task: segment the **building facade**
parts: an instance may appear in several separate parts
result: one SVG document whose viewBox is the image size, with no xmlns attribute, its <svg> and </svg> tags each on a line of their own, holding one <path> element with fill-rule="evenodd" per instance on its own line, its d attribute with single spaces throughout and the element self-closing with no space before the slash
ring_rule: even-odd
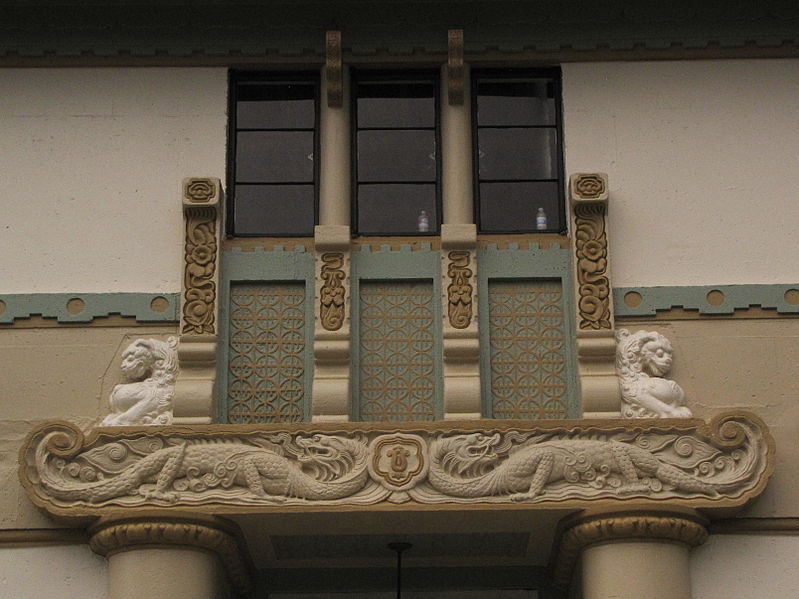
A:
<svg viewBox="0 0 799 599">
<path fill-rule="evenodd" d="M 9 597 L 289 597 L 394 597 L 398 557 L 388 544 L 409 543 L 402 555 L 403 594 L 410 597 L 633 597 L 706 599 L 797 594 L 797 479 L 795 465 L 799 284 L 792 252 L 796 224 L 789 183 L 798 171 L 799 11 L 788 3 L 723 7 L 711 4 L 479 2 L 350 2 L 56 5 L 45 1 L 10 8 L 0 51 L 3 206 L 0 348 L 3 363 L 1 589 Z"/>
</svg>

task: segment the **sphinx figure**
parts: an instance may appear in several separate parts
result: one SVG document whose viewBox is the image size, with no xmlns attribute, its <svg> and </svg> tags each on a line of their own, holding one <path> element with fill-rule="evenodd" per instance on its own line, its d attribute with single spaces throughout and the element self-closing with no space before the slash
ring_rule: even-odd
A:
<svg viewBox="0 0 799 599">
<path fill-rule="evenodd" d="M 101 421 L 101 426 L 158 425 L 172 424 L 173 414 L 172 402 L 177 374 L 177 337 L 171 337 L 166 341 L 155 339 L 137 339 L 123 352 L 121 366 L 122 372 L 129 382 L 116 385 L 112 391 L 109 400 L 112 412 Z"/>
<path fill-rule="evenodd" d="M 620 385 L 622 404 L 622 415 L 627 418 L 687 418 L 692 416 L 692 412 L 684 404 L 684 392 L 676 382 L 663 378 L 671 369 L 673 357 L 673 349 L 668 339 L 658 332 L 639 331 L 631 334 L 627 329 L 619 329 L 616 334 L 617 345 L 616 364 Z"/>
</svg>

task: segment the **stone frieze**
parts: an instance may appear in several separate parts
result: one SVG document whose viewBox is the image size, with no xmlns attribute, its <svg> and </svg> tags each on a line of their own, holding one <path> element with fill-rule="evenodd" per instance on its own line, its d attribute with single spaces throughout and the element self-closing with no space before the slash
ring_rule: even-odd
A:
<svg viewBox="0 0 799 599">
<path fill-rule="evenodd" d="M 69 423 L 57 422 L 42 425 L 30 434 L 21 453 L 20 476 L 34 503 L 60 515 L 98 515 L 115 508 L 194 506 L 207 513 L 229 513 L 306 506 L 366 506 L 382 504 L 526 504 L 533 508 L 582 505 L 597 501 L 665 502 L 703 508 L 740 506 L 761 493 L 773 468 L 773 442 L 764 424 L 753 414 L 739 412 L 720 415 L 708 423 L 695 419 L 520 422 L 516 421 L 447 422 L 374 427 L 362 424 L 218 425 L 95 429 L 86 435 Z"/>
</svg>

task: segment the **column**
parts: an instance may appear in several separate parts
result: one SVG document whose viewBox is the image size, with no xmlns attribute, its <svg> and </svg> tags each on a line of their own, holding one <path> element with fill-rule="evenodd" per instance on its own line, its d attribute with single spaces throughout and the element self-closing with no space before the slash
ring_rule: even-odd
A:
<svg viewBox="0 0 799 599">
<path fill-rule="evenodd" d="M 242 553 L 235 529 L 217 518 L 199 516 L 188 519 L 171 516 L 139 519 L 102 520 L 90 529 L 90 546 L 95 552 L 108 558 L 108 599 L 139 599 L 143 596 L 166 597 L 173 599 L 220 599 L 238 594 L 243 595 L 251 590 L 251 574 Z"/>
<path fill-rule="evenodd" d="M 317 422 L 348 421 L 350 409 L 350 210 L 351 197 L 349 73 L 341 61 L 341 43 L 340 32 L 327 32 L 327 65 L 321 69 L 322 98 L 320 104 L 320 156 L 319 225 L 315 227 L 315 310 L 314 337 L 314 371 L 312 401 L 312 421 Z"/>
<path fill-rule="evenodd" d="M 462 32 L 450 32 L 450 62 L 442 68 L 441 113 L 442 198 L 443 214 L 441 233 L 441 256 L 443 335 L 444 419 L 477 419 L 481 417 L 481 399 L 479 357 L 479 338 L 477 318 L 476 259 L 477 240 L 476 227 L 473 221 L 473 191 L 471 122 L 469 95 L 469 67 L 462 63 Z"/>
<path fill-rule="evenodd" d="M 683 513 L 647 513 L 607 514 L 580 520 L 569 526 L 561 538 L 558 558 L 554 573 L 555 584 L 567 587 L 571 580 L 574 566 L 580 557 L 583 599 L 691 599 L 689 560 L 690 549 L 703 543 L 708 535 L 704 520 L 691 512 Z"/>
</svg>

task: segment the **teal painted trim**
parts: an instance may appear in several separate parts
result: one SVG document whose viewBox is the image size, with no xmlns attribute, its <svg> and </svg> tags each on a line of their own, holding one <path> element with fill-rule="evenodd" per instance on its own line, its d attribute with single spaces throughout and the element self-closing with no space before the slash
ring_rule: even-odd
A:
<svg viewBox="0 0 799 599">
<path fill-rule="evenodd" d="M 781 314 L 799 314 L 799 305 L 788 304 L 785 298 L 786 291 L 799 289 L 799 284 L 745 284 L 743 285 L 627 287 L 613 289 L 614 307 L 616 317 L 655 316 L 657 311 L 666 311 L 676 307 L 688 310 L 698 310 L 700 314 L 733 314 L 736 309 L 745 309 L 751 307 L 759 307 L 767 309 L 774 309 Z M 623 299 L 628 292 L 638 292 L 642 297 L 641 305 L 634 307 L 627 306 Z M 707 302 L 707 294 L 715 290 L 724 294 L 724 302 L 717 307 Z"/>
<path fill-rule="evenodd" d="M 351 253 L 351 391 L 350 419 L 358 422 L 360 415 L 360 396 L 358 370 L 359 366 L 360 315 L 360 280 L 383 281 L 401 280 L 432 281 L 433 291 L 434 348 L 435 412 L 435 419 L 443 419 L 443 375 L 442 364 L 443 354 L 442 335 L 441 278 L 441 253 L 437 250 L 432 250 L 430 244 L 421 244 L 420 249 L 414 251 L 410 245 L 403 244 L 399 250 L 391 250 L 389 245 L 381 246 L 380 250 L 373 252 L 369 246 L 363 246 L 360 251 Z"/>
<path fill-rule="evenodd" d="M 220 277 L 219 344 L 218 379 L 217 389 L 218 399 L 216 405 L 217 423 L 227 423 L 227 401 L 229 350 L 228 352 L 230 288 L 231 283 L 240 282 L 303 282 L 305 286 L 305 379 L 304 421 L 310 421 L 312 396 L 313 369 L 315 285 L 314 272 L 314 255 L 301 246 L 288 250 L 279 245 L 268 251 L 263 248 L 256 248 L 251 251 L 243 251 L 241 247 L 223 251 L 221 256 Z"/>
<path fill-rule="evenodd" d="M 0 324 L 12 323 L 15 319 L 24 319 L 36 315 L 48 318 L 56 318 L 58 323 L 88 323 L 97 318 L 116 314 L 126 317 L 134 317 L 137 322 L 178 322 L 180 294 L 176 293 L 33 293 L 31 294 L 1 294 L 0 299 L 5 307 L 0 317 Z M 85 306 L 79 314 L 70 314 L 67 309 L 68 302 L 76 298 L 84 302 Z M 169 304 L 164 312 L 152 311 L 151 302 L 156 298 L 164 298 Z"/>
<path fill-rule="evenodd" d="M 564 332 L 567 345 L 565 349 L 568 417 L 577 419 L 581 414 L 580 396 L 576 358 L 576 344 L 574 314 L 574 293 L 572 280 L 571 251 L 556 244 L 545 250 L 537 249 L 520 250 L 516 244 L 509 244 L 508 249 L 500 250 L 493 246 L 477 251 L 478 303 L 478 313 L 480 325 L 480 361 L 482 396 L 481 401 L 483 417 L 493 418 L 491 384 L 490 352 L 489 299 L 488 284 L 490 279 L 507 280 L 519 279 L 528 280 L 558 280 L 562 287 L 562 308 L 564 316 Z"/>
</svg>

